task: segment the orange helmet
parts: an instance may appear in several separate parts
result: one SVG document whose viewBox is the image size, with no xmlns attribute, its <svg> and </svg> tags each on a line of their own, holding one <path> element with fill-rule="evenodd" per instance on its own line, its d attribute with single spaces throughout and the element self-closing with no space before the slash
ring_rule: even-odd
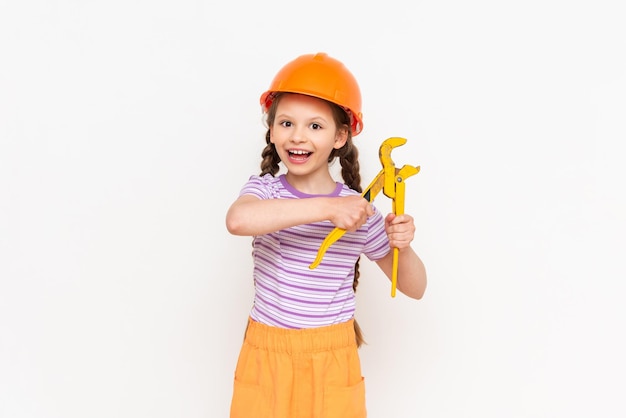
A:
<svg viewBox="0 0 626 418">
<path fill-rule="evenodd" d="M 361 94 L 357 81 L 349 70 L 339 61 L 330 57 L 324 53 L 302 55 L 288 63 L 277 73 L 268 90 L 261 95 L 260 103 L 264 112 L 268 110 L 277 92 L 299 93 L 323 99 L 341 106 L 349 114 L 353 137 L 357 135 L 362 131 Z"/>
</svg>

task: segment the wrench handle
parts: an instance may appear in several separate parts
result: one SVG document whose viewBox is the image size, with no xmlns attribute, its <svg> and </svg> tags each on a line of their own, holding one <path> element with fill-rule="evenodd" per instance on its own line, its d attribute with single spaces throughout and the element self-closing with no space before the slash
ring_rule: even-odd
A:
<svg viewBox="0 0 626 418">
<path fill-rule="evenodd" d="M 391 297 L 395 297 L 396 295 L 397 282 L 398 260 L 398 248 L 393 248 L 393 261 L 392 280 Z"/>
<path fill-rule="evenodd" d="M 403 180 L 402 176 L 396 175 L 395 184 L 395 197 L 392 201 L 392 208 L 395 215 L 399 215 L 404 214 L 405 188 L 405 184 Z M 399 249 L 394 247 L 393 250 L 392 277 L 391 297 L 395 297 L 396 293 L 398 273 Z"/>
</svg>

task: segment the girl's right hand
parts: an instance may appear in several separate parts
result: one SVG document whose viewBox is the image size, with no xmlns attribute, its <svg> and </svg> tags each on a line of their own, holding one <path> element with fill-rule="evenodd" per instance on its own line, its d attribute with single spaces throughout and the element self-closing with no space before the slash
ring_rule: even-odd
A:
<svg viewBox="0 0 626 418">
<path fill-rule="evenodd" d="M 337 227 L 349 231 L 355 231 L 361 227 L 374 212 L 371 204 L 366 199 L 359 195 L 332 198 L 330 211 L 331 215 L 329 220 Z"/>
</svg>

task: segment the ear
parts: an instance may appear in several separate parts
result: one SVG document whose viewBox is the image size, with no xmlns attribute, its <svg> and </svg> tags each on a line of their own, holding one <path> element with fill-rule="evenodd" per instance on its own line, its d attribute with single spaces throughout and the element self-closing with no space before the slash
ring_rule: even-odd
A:
<svg viewBox="0 0 626 418">
<path fill-rule="evenodd" d="M 270 143 L 274 144 L 273 137 L 273 130 L 270 126 L 268 129 L 269 130 L 270 138 Z"/>
<path fill-rule="evenodd" d="M 334 149 L 339 149 L 343 147 L 347 141 L 348 137 L 348 133 L 347 128 L 343 127 L 339 129 L 338 129 L 336 133 L 335 140 Z"/>
</svg>

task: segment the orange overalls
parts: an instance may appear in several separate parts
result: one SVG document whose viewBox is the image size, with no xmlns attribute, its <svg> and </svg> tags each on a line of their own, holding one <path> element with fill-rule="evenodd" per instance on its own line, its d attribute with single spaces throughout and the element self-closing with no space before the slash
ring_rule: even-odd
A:
<svg viewBox="0 0 626 418">
<path fill-rule="evenodd" d="M 310 329 L 286 329 L 268 326 L 250 319 L 236 368 L 230 418 L 366 418 L 365 390 L 355 338 L 353 320 L 340 324 Z"/>
</svg>

